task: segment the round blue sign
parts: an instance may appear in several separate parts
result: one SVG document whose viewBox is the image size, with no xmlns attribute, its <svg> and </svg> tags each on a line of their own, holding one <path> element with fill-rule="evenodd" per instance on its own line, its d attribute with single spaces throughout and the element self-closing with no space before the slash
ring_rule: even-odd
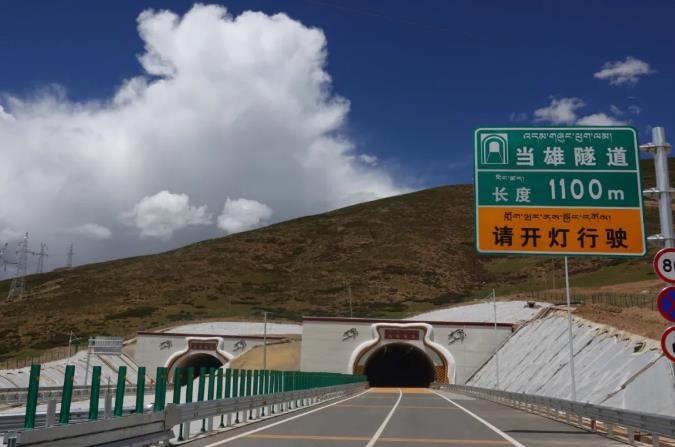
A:
<svg viewBox="0 0 675 447">
<path fill-rule="evenodd" d="M 658 309 L 662 316 L 669 321 L 675 322 L 675 287 L 665 287 L 659 294 L 657 299 Z"/>
</svg>

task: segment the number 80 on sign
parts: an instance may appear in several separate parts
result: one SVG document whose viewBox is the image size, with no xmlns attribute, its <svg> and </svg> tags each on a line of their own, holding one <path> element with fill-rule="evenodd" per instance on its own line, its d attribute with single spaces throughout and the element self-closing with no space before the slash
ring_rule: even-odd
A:
<svg viewBox="0 0 675 447">
<path fill-rule="evenodd" d="M 653 262 L 653 266 L 656 273 L 664 282 L 675 283 L 675 248 L 664 248 L 657 253 Z"/>
</svg>

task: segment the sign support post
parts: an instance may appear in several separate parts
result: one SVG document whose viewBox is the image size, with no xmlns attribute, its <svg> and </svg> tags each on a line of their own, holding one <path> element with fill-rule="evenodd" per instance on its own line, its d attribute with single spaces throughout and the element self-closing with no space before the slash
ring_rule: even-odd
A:
<svg viewBox="0 0 675 447">
<path fill-rule="evenodd" d="M 498 345 L 495 351 L 496 376 L 496 389 L 500 389 L 500 383 L 499 352 L 499 347 Z M 494 314 L 494 326 L 495 336 L 497 333 L 497 315 L 496 294 L 495 289 L 492 289 L 493 312 Z"/>
<path fill-rule="evenodd" d="M 673 147 L 665 140 L 665 129 L 662 127 L 654 127 L 652 130 L 652 142 L 640 146 L 641 151 L 654 153 L 654 162 L 657 186 L 644 191 L 645 194 L 650 196 L 657 195 L 659 202 L 659 214 L 661 234 L 648 237 L 649 241 L 663 241 L 666 248 L 671 248 L 675 246 L 675 238 L 673 234 L 673 227 L 671 193 L 675 192 L 670 186 L 668 163 L 668 154 Z"/>
<path fill-rule="evenodd" d="M 569 282 L 568 262 L 568 258 L 567 256 L 564 257 L 566 290 L 566 298 L 568 322 L 568 334 L 569 356 L 571 379 L 571 386 L 572 400 L 576 402 L 576 383 L 575 378 L 574 355 L 573 343 L 572 324 L 572 319 L 571 302 Z"/>
</svg>

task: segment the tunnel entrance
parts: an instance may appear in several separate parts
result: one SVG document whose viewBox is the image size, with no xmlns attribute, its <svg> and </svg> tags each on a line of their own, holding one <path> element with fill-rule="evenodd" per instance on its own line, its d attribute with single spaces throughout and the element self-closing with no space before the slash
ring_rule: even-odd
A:
<svg viewBox="0 0 675 447">
<path fill-rule="evenodd" d="M 173 367 L 173 368 L 181 368 L 181 385 L 187 385 L 187 370 L 190 366 L 194 368 L 194 377 L 195 379 L 199 377 L 201 368 L 205 366 L 207 373 L 209 368 L 213 367 L 216 368 L 223 366 L 223 362 L 213 355 L 206 353 L 195 353 L 183 357 L 177 360 Z M 175 369 L 170 372 L 170 380 L 173 380 L 173 376 Z"/>
<path fill-rule="evenodd" d="M 401 343 L 394 343 L 382 346 L 372 353 L 366 362 L 364 372 L 371 386 L 384 387 L 428 387 L 435 379 L 435 368 L 429 356 L 418 348 L 409 344 Z"/>
</svg>

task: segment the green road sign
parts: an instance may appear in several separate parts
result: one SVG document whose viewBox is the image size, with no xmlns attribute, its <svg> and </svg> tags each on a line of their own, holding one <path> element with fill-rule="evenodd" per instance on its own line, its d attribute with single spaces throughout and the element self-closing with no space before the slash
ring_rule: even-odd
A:
<svg viewBox="0 0 675 447">
<path fill-rule="evenodd" d="M 550 127 L 546 128 L 480 128 L 475 131 L 474 170 L 476 233 L 477 252 L 495 254 L 521 254 L 643 256 L 646 250 L 637 132 L 631 127 Z"/>
</svg>

